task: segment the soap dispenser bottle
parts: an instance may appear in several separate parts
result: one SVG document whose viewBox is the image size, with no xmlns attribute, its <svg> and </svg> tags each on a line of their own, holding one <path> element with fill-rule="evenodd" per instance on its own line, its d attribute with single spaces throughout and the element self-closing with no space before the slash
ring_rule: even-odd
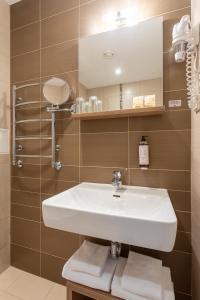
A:
<svg viewBox="0 0 200 300">
<path fill-rule="evenodd" d="M 143 170 L 147 170 L 149 167 L 149 144 L 147 140 L 146 139 L 147 137 L 146 136 L 142 136 L 141 140 L 139 144 L 139 167 Z"/>
</svg>

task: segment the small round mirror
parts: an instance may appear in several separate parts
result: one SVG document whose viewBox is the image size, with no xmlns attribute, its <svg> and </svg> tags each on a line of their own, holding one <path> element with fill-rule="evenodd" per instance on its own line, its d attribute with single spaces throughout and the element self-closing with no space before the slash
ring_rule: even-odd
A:
<svg viewBox="0 0 200 300">
<path fill-rule="evenodd" d="M 65 80 L 55 77 L 53 77 L 45 82 L 43 88 L 43 94 L 46 100 L 49 102 L 54 105 L 61 105 L 68 101 L 70 97 L 70 93 L 71 93 L 69 85 Z"/>
</svg>

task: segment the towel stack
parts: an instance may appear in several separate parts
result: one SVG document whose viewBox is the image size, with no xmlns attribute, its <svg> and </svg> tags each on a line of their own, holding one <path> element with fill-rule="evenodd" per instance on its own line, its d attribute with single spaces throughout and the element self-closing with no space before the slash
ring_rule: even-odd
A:
<svg viewBox="0 0 200 300">
<path fill-rule="evenodd" d="M 115 273 L 112 283 L 111 290 L 112 295 L 123 299 L 130 300 L 175 300 L 173 285 L 171 280 L 171 276 L 170 269 L 162 266 L 162 261 L 154 258 L 143 255 L 130 251 L 129 254 L 128 260 L 124 258 L 119 258 L 119 259 Z"/>
<path fill-rule="evenodd" d="M 84 241 L 80 248 L 76 251 L 74 255 L 70 258 L 64 266 L 63 270 L 62 275 L 65 279 L 84 285 L 88 286 L 92 288 L 98 289 L 109 292 L 111 287 L 111 284 L 115 270 L 117 262 L 117 260 L 115 260 L 110 257 L 110 247 L 106 246 L 99 245 L 88 241 Z"/>
</svg>

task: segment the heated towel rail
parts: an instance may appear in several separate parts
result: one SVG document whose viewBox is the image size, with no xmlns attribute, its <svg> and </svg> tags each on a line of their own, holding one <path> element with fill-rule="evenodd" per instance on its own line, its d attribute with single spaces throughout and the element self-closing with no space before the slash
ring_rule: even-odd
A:
<svg viewBox="0 0 200 300">
<path fill-rule="evenodd" d="M 60 151 L 60 146 L 56 144 L 56 131 L 55 133 L 56 127 L 56 120 L 55 116 L 56 112 L 61 111 L 66 111 L 70 112 L 70 109 L 63 109 L 53 105 L 47 107 L 47 111 L 51 114 L 51 118 L 39 119 L 34 119 L 16 120 L 16 116 L 17 112 L 16 108 L 26 106 L 33 104 L 40 104 L 40 101 L 26 101 L 25 103 L 23 98 L 17 98 L 17 90 L 23 89 L 35 86 L 41 85 L 41 83 L 32 83 L 28 84 L 19 86 L 13 85 L 12 90 L 12 100 L 13 108 L 12 113 L 13 119 L 13 123 L 12 130 L 13 128 L 12 137 L 12 162 L 13 166 L 16 166 L 20 168 L 23 166 L 23 158 L 47 158 L 51 159 L 51 166 L 57 170 L 61 169 L 62 165 L 60 161 L 56 161 L 56 151 Z M 46 122 L 51 124 L 51 136 L 17 136 L 16 131 L 17 125 L 20 124 L 31 123 L 36 122 Z M 42 155 L 22 154 L 18 154 L 23 148 L 20 142 L 25 140 L 51 140 L 51 155 Z"/>
</svg>

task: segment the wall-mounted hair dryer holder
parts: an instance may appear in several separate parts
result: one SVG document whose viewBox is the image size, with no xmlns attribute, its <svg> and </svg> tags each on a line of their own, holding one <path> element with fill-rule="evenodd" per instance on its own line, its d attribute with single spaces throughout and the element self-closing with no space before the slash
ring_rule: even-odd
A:
<svg viewBox="0 0 200 300">
<path fill-rule="evenodd" d="M 186 60 L 186 75 L 187 95 L 188 105 L 190 109 L 196 112 L 200 112 L 200 53 L 199 42 L 200 38 L 199 34 L 200 32 L 200 28 L 199 23 L 196 27 L 192 27 L 189 15 L 184 15 L 181 19 L 179 23 L 175 24 L 173 29 L 172 36 L 173 39 L 172 44 L 175 54 L 175 61 L 180 64 Z"/>
</svg>

